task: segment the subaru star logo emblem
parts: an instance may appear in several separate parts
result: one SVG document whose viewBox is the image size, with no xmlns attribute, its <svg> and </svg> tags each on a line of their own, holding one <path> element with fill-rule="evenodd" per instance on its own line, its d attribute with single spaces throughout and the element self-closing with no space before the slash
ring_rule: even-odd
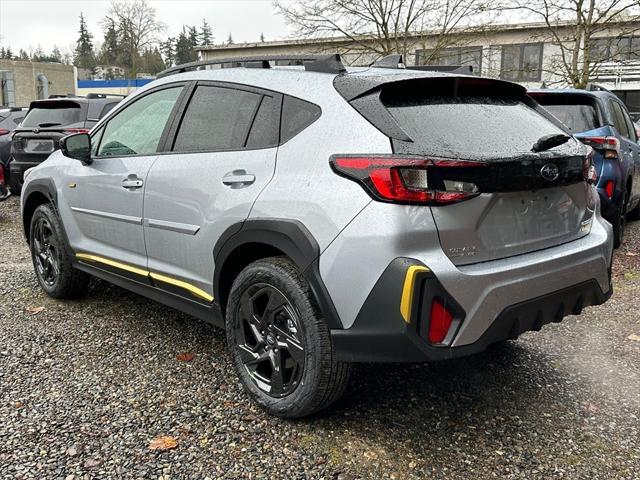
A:
<svg viewBox="0 0 640 480">
<path fill-rule="evenodd" d="M 541 168 L 540 173 L 543 178 L 548 181 L 552 181 L 556 180 L 559 176 L 559 171 L 558 167 L 554 164 L 548 163 Z"/>
</svg>

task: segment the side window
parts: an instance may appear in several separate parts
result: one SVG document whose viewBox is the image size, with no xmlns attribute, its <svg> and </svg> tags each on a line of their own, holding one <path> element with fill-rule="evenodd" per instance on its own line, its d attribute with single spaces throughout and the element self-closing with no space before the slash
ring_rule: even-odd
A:
<svg viewBox="0 0 640 480">
<path fill-rule="evenodd" d="M 321 109 L 316 105 L 293 97 L 285 96 L 283 103 L 281 127 L 281 144 L 292 138 L 311 124 L 321 116 Z"/>
<path fill-rule="evenodd" d="M 146 95 L 136 100 L 115 115 L 106 125 L 98 151 L 98 156 L 146 155 L 157 151 L 163 131 L 183 87 L 179 86 L 164 89 Z"/>
<path fill-rule="evenodd" d="M 261 102 L 262 95 L 250 92 L 228 88 L 209 86 L 198 86 L 189 103 L 179 128 L 174 145 L 173 151 L 190 152 L 245 148 L 248 134 Z"/>
<path fill-rule="evenodd" d="M 100 128 L 100 130 L 96 132 L 91 135 L 91 157 L 93 157 L 97 156 L 97 154 L 101 139 L 105 130 L 104 128 Z"/>
<path fill-rule="evenodd" d="M 262 99 L 260 106 L 253 121 L 246 145 L 249 148 L 262 148 L 274 146 L 278 144 L 278 118 L 274 117 L 277 112 L 276 103 L 273 97 L 265 95 Z"/>
<path fill-rule="evenodd" d="M 620 107 L 621 109 L 622 115 L 627 126 L 627 130 L 629 134 L 628 138 L 635 142 L 637 142 L 637 137 L 635 127 L 628 113 L 625 108 Z"/>
<path fill-rule="evenodd" d="M 622 135 L 628 138 L 631 138 L 631 134 L 628 130 L 628 127 L 625 121 L 623 112 L 620 106 L 616 101 L 610 100 L 609 102 L 613 115 L 613 119 L 614 125 L 617 131 Z"/>
<path fill-rule="evenodd" d="M 111 103 L 107 103 L 103 108 L 98 117 L 100 119 L 101 119 L 111 110 L 119 103 L 117 102 L 113 102 Z"/>
</svg>

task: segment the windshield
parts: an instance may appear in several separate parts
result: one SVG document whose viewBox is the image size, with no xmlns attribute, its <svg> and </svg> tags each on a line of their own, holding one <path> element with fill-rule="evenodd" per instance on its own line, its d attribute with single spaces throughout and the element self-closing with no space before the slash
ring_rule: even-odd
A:
<svg viewBox="0 0 640 480">
<path fill-rule="evenodd" d="M 32 128 L 40 126 L 44 127 L 49 126 L 64 126 L 82 122 L 82 110 L 79 104 L 71 102 L 47 102 L 49 103 L 38 105 L 34 105 L 29 111 L 22 123 L 22 127 L 27 127 Z"/>
</svg>

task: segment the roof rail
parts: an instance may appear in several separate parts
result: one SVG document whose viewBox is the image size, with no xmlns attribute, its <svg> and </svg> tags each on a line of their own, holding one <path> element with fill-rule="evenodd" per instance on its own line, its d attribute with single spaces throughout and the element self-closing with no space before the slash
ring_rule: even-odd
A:
<svg viewBox="0 0 640 480">
<path fill-rule="evenodd" d="M 127 96 L 122 94 L 102 93 L 95 93 L 91 92 L 93 93 L 87 93 L 85 97 L 85 98 L 90 99 L 100 99 L 110 97 L 115 97 L 124 98 Z"/>
<path fill-rule="evenodd" d="M 198 70 L 210 65 L 221 65 L 221 68 L 233 68 L 237 67 L 254 68 L 271 68 L 271 62 L 285 62 L 289 65 L 303 65 L 307 71 L 336 74 L 346 73 L 346 69 L 342 62 L 339 54 L 332 54 L 330 55 L 290 55 L 234 57 L 212 60 L 206 60 L 187 63 L 175 66 L 165 70 L 157 74 L 157 78 L 163 77 L 174 74 L 183 73 L 187 71 Z"/>
<path fill-rule="evenodd" d="M 435 71 L 451 73 L 468 74 L 473 74 L 473 67 L 470 65 L 428 65 L 406 66 L 403 60 L 403 55 L 399 54 L 393 54 L 382 57 L 369 66 L 376 68 L 405 69 L 423 71 Z"/>
<path fill-rule="evenodd" d="M 590 91 L 608 91 L 610 90 L 598 84 L 592 83 L 587 83 L 585 90 Z"/>
</svg>

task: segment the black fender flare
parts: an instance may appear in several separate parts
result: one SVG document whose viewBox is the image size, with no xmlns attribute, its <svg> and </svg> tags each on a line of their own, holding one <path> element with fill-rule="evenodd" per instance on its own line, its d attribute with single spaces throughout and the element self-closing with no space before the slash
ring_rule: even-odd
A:
<svg viewBox="0 0 640 480">
<path fill-rule="evenodd" d="M 304 225 L 296 220 L 289 220 L 265 218 L 257 218 L 234 224 L 227 228 L 217 241 L 213 251 L 215 266 L 213 284 L 215 298 L 222 298 L 219 287 L 222 272 L 226 261 L 235 250 L 243 245 L 254 243 L 266 244 L 281 251 L 291 259 L 307 280 L 323 315 L 331 329 L 340 329 L 344 328 L 319 272 L 319 263 L 320 249 L 316 240 Z"/>
<path fill-rule="evenodd" d="M 29 182 L 23 189 L 20 196 L 24 199 L 23 208 L 27 206 L 30 195 L 36 192 L 43 194 L 44 196 L 48 198 L 57 214 L 57 191 L 53 180 L 49 178 L 41 178 L 39 179 L 35 179 Z M 21 210 L 23 229 L 23 233 L 28 243 L 28 226 L 25 222 L 24 214 L 24 210 Z"/>
</svg>

